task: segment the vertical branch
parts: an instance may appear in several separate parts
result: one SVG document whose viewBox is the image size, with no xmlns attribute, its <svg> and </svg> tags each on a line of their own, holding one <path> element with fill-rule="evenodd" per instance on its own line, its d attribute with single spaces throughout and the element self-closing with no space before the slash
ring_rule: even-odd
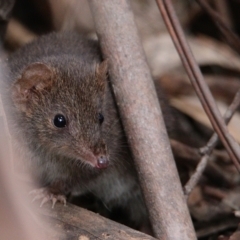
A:
<svg viewBox="0 0 240 240">
<path fill-rule="evenodd" d="M 33 215 L 30 214 L 32 209 L 26 204 L 27 200 L 23 197 L 25 191 L 24 187 L 17 181 L 9 163 L 11 162 L 12 155 L 12 151 L 10 139 L 10 135 L 8 130 L 7 123 L 0 94 L 0 156 L 0 194 L 1 192 L 0 201 L 0 220 L 1 224 L 0 231 L 0 240 L 17 239 L 22 239 L 27 240 L 34 239 L 38 240 L 43 239 L 40 231 L 36 227 L 36 221 L 33 221 Z M 0 74 L 2 74 L 2 69 L 0 69 Z"/>
<path fill-rule="evenodd" d="M 90 0 L 89 2 L 94 19 L 103 54 L 109 61 L 110 75 L 113 88 L 124 126 L 133 154 L 141 185 L 149 212 L 154 233 L 159 239 L 184 240 L 196 239 L 195 234 L 182 190 L 174 160 L 172 154 L 161 111 L 158 101 L 149 69 L 147 65 L 128 0 Z"/>
<path fill-rule="evenodd" d="M 11 170 L 11 165 L 9 164 L 13 158 L 12 153 L 12 148 L 10 134 L 9 132 L 1 94 L 0 95 L 0 163 L 0 194 L 1 192 L 0 201 L 0 220 L 1 224 L 0 231 L 0 240 L 17 239 L 23 239 L 27 240 L 34 239 L 38 240 L 43 239 L 43 237 L 40 231 L 36 226 L 35 219 L 31 213 L 31 209 L 27 207 L 26 200 L 23 196 L 24 188 L 15 178 L 16 177 Z M 5 34 L 7 24 L 15 1 L 13 0 L 0 0 L 0 54 L 2 49 L 4 36 Z M 3 76 L 4 76 L 2 67 L 0 67 L 0 81 L 3 81 Z M 1 87 L 3 85 L 0 83 Z"/>
</svg>

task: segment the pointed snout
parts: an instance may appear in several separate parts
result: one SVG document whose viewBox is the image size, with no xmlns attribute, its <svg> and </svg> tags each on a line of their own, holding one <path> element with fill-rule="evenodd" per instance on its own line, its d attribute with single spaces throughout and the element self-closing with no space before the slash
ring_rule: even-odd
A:
<svg viewBox="0 0 240 240">
<path fill-rule="evenodd" d="M 107 156 L 105 155 L 100 155 L 96 156 L 97 158 L 97 163 L 96 167 L 100 169 L 107 168 L 109 164 L 109 160 Z"/>
</svg>

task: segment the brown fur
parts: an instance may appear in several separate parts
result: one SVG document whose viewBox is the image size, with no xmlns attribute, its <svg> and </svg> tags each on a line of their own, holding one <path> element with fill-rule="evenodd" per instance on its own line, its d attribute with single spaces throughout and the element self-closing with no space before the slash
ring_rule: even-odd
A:
<svg viewBox="0 0 240 240">
<path fill-rule="evenodd" d="M 53 33 L 38 39 L 39 40 L 27 45 L 12 55 L 8 62 L 10 70 L 7 83 L 10 88 L 11 113 L 13 117 L 16 131 L 31 154 L 31 161 L 34 167 L 33 174 L 42 187 L 47 187 L 54 193 L 66 194 L 70 193 L 79 195 L 90 192 L 97 196 L 110 209 L 118 205 L 128 208 L 130 218 L 138 224 L 146 218 L 146 212 L 142 198 L 128 145 L 123 131 L 107 76 L 107 61 L 102 62 L 100 50 L 97 41 L 88 40 L 74 33 Z M 95 157 L 100 155 L 105 156 L 109 161 L 109 166 L 105 169 L 99 169 L 94 166 Z M 57 128 L 53 123 L 54 116 L 60 113 L 67 117 L 67 126 L 63 128 Z M 104 122 L 99 124 L 98 113 L 103 113 Z"/>
</svg>

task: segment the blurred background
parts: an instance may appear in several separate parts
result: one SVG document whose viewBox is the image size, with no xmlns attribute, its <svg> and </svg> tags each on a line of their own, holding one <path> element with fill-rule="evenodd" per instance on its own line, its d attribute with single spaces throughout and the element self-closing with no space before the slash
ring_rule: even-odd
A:
<svg viewBox="0 0 240 240">
<path fill-rule="evenodd" d="M 139 32 L 153 77 L 158 86 L 163 88 L 177 120 L 177 124 L 171 136 L 176 142 L 171 141 L 173 150 L 183 185 L 187 182 L 199 161 L 201 156 L 198 149 L 205 145 L 213 132 L 210 122 L 205 114 L 191 85 L 168 33 L 165 27 L 157 6 L 155 0 L 130 0 Z M 216 21 L 194 0 L 172 0 L 173 4 L 184 30 L 193 52 L 221 112 L 224 113 L 240 86 L 240 42 L 239 38 L 240 30 L 240 0 L 205 0 L 211 11 L 218 15 L 224 23 L 224 27 Z M 200 240 L 211 239 L 231 239 L 238 225 L 240 202 L 239 175 L 220 142 L 212 155 L 205 171 L 199 183 L 189 196 L 188 203 L 198 236 Z M 3 59 L 20 47 L 41 35 L 53 31 L 74 30 L 93 38 L 96 38 L 93 21 L 87 0 L 17 0 L 7 29 L 4 47 L 4 54 L 0 57 Z M 114 213 L 109 213 L 102 204 L 91 196 L 87 196 L 83 198 L 71 201 L 110 218 L 124 223 L 124 214 L 119 220 L 119 209 Z M 240 116 L 238 111 L 229 125 L 229 130 L 236 140 L 240 143 Z"/>
</svg>

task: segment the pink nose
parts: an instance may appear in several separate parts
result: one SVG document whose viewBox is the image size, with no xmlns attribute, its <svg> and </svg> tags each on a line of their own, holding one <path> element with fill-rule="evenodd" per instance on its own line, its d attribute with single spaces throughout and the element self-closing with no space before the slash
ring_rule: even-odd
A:
<svg viewBox="0 0 240 240">
<path fill-rule="evenodd" d="M 104 155 L 101 155 L 97 157 L 97 168 L 103 169 L 101 168 L 107 168 L 109 164 L 109 162 L 108 158 Z"/>
</svg>

